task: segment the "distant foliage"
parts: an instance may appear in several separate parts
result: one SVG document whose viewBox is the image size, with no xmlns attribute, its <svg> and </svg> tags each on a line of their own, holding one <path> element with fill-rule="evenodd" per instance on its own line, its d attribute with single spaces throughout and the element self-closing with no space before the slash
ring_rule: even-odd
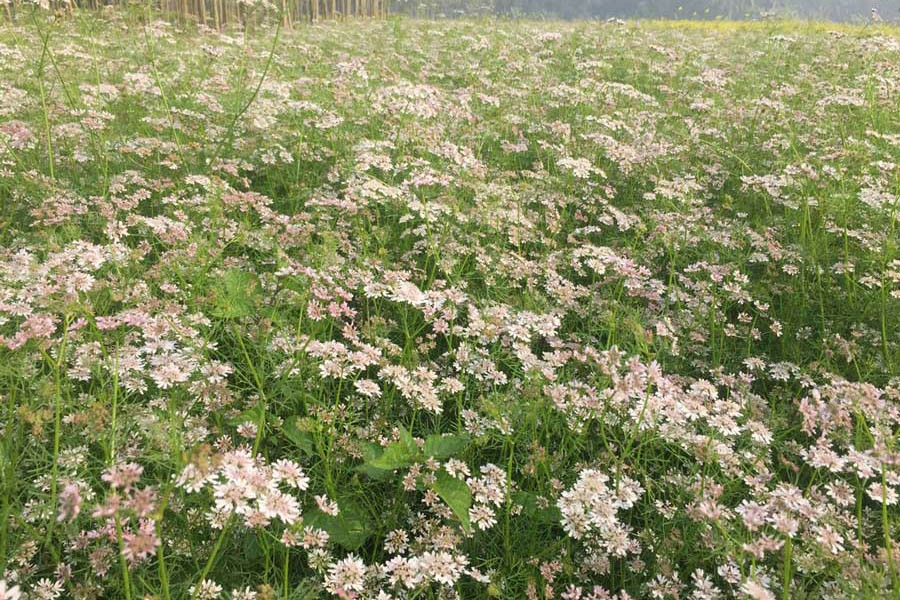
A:
<svg viewBox="0 0 900 600">
<path fill-rule="evenodd" d="M 445 16 L 491 14 L 524 14 L 552 16 L 566 18 L 633 18 L 722 19 L 751 19 L 796 16 L 815 19 L 864 20 L 871 18 L 871 9 L 880 7 L 887 18 L 893 18 L 899 6 L 888 2 L 863 2 L 856 0 L 624 0 L 394 0 L 395 10 L 423 16 Z"/>
</svg>

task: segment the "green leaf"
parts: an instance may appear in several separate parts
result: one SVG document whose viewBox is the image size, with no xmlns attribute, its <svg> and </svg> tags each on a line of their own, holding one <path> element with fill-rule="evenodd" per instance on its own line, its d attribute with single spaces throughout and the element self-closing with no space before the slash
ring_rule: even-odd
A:
<svg viewBox="0 0 900 600">
<path fill-rule="evenodd" d="M 415 461 L 415 454 L 410 453 L 409 449 L 401 442 L 392 442 L 385 448 L 384 452 L 367 463 L 370 466 L 379 469 L 390 471 L 409 466 Z"/>
<path fill-rule="evenodd" d="M 472 503 L 472 496 L 471 491 L 466 483 L 450 475 L 443 469 L 438 472 L 433 486 L 435 491 L 438 495 L 451 509 L 461 522 L 463 527 L 466 532 L 470 531 L 469 509 Z"/>
<path fill-rule="evenodd" d="M 282 432 L 288 440 L 295 444 L 304 454 L 311 455 L 315 454 L 314 440 L 311 432 L 302 430 L 298 426 L 298 420 L 304 418 L 297 415 L 286 417 L 282 428 Z"/>
<path fill-rule="evenodd" d="M 257 535 L 248 535 L 242 537 L 241 547 L 242 546 L 241 556 L 249 560 L 259 560 L 263 558 L 263 551 Z"/>
<path fill-rule="evenodd" d="M 225 318 L 236 318 L 248 316 L 255 313 L 256 299 L 259 293 L 259 282 L 256 275 L 239 269 L 230 269 L 222 276 L 220 289 L 215 290 L 216 298 L 216 315 Z"/>
<path fill-rule="evenodd" d="M 227 421 L 230 425 L 236 426 L 248 422 L 255 424 L 259 423 L 262 410 L 261 406 L 257 404 L 250 408 L 243 411 L 237 415 L 228 418 Z"/>
<path fill-rule="evenodd" d="M 366 513 L 350 501 L 339 501 L 339 512 L 337 516 L 331 516 L 318 509 L 304 513 L 304 523 L 327 532 L 331 540 L 348 550 L 356 550 L 361 547 L 372 534 L 372 525 Z"/>
<path fill-rule="evenodd" d="M 400 436 L 400 441 L 411 455 L 418 455 L 419 449 L 411 433 L 406 430 L 401 424 L 399 427 Z"/>
<path fill-rule="evenodd" d="M 555 504 L 551 503 L 544 507 L 539 504 L 539 496 L 531 492 L 520 490 L 512 493 L 511 497 L 513 502 L 522 507 L 522 515 L 539 523 L 551 524 L 560 522 L 562 515 L 559 509 Z"/>
<path fill-rule="evenodd" d="M 382 455 L 385 450 L 377 444 L 371 442 L 362 444 L 362 457 L 365 462 L 355 467 L 356 471 L 360 472 L 373 479 L 380 480 L 387 478 L 392 472 L 391 470 L 378 468 L 379 467 L 372 466 L 371 462 Z"/>
<path fill-rule="evenodd" d="M 457 435 L 443 435 L 435 434 L 427 437 L 425 441 L 424 450 L 425 455 L 438 459 L 445 459 L 458 454 L 463 451 L 470 442 L 470 438 L 467 434 Z"/>
<path fill-rule="evenodd" d="M 420 454 L 418 447 L 413 437 L 406 429 L 400 426 L 400 439 L 387 445 L 382 453 L 366 462 L 369 467 L 382 470 L 391 471 L 409 466 L 415 462 L 419 458 Z"/>
<path fill-rule="evenodd" d="M 316 600 L 320 598 L 321 590 L 306 580 L 301 580 L 290 593 L 289 600 Z"/>
</svg>

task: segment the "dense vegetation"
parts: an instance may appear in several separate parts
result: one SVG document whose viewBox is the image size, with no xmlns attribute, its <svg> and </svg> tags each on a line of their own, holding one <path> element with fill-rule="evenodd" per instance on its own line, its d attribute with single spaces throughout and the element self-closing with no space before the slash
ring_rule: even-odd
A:
<svg viewBox="0 0 900 600">
<path fill-rule="evenodd" d="M 564 23 L 382 20 L 223 32 L 197 31 L 123 15 L 54 17 L 30 11 L 0 28 L 0 598 L 288 599 L 319 598 L 865 598 L 897 597 L 900 466 L 900 235 L 900 32 L 894 28 L 783 23 Z"/>
</svg>

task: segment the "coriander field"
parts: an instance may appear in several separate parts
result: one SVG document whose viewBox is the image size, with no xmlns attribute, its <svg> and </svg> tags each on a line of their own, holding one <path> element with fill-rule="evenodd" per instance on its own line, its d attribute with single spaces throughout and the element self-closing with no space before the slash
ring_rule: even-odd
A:
<svg viewBox="0 0 900 600">
<path fill-rule="evenodd" d="M 900 28 L 794 22 L 716 23 L 370 19 L 213 31 L 111 10 L 102 16 L 22 10 L 0 24 L 0 600 L 18 600 L 607 599 L 883 599 L 900 593 Z"/>
</svg>

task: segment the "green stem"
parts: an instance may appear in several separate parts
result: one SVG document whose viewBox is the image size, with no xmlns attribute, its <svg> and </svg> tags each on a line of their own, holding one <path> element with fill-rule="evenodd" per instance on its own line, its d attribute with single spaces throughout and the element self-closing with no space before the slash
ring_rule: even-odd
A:
<svg viewBox="0 0 900 600">
<path fill-rule="evenodd" d="M 159 89 L 160 97 L 167 115 L 170 127 L 178 152 L 183 168 L 185 161 L 181 142 L 177 129 L 173 112 L 166 96 L 156 64 L 155 57 L 149 54 L 154 48 L 148 28 L 145 26 L 144 32 L 148 51 L 148 63 L 150 64 L 154 77 L 154 81 Z M 150 21 L 148 14 L 148 22 Z"/>
<path fill-rule="evenodd" d="M 114 364 L 112 397 L 112 410 L 110 430 L 110 438 L 108 442 L 107 461 L 110 465 L 114 462 L 115 456 L 115 448 L 118 402 L 118 371 L 119 359 L 118 346 L 116 346 Z"/>
<path fill-rule="evenodd" d="M 791 596 L 790 591 L 792 575 L 792 539 L 788 536 L 785 541 L 784 552 L 784 558 L 782 584 L 782 600 L 790 600 Z"/>
<path fill-rule="evenodd" d="M 2 473 L 4 478 L 2 502 L 0 506 L 0 551 L 0 572 L 5 572 L 7 560 L 8 531 L 11 511 L 10 498 L 14 491 L 15 477 L 14 461 L 12 449 L 14 424 L 13 415 L 15 408 L 15 389 L 12 389 L 8 395 L 7 416 L 7 424 L 4 429 L 5 437 L 3 451 Z"/>
<path fill-rule="evenodd" d="M 39 37 L 41 37 L 42 49 L 36 76 L 38 82 L 39 92 L 42 110 L 46 139 L 47 152 L 49 164 L 50 178 L 55 180 L 55 175 L 54 158 L 51 139 L 51 128 L 43 76 L 46 61 L 48 53 L 49 39 L 49 33 L 45 33 L 37 24 L 37 20 L 32 11 L 32 17 L 38 30 Z"/>
<path fill-rule="evenodd" d="M 233 135 L 234 129 L 238 121 L 254 102 L 258 95 L 270 69 L 279 38 L 283 19 L 282 20 L 280 12 L 277 21 L 272 46 L 262 74 L 254 90 L 249 99 L 234 116 L 225 134 L 217 145 L 213 157 L 219 157 L 222 147 L 226 141 L 230 141 Z"/>
<path fill-rule="evenodd" d="M 893 554 L 893 548 L 887 504 L 887 489 L 886 472 L 882 467 L 881 481 L 882 491 L 881 513 L 885 547 L 892 584 L 892 588 L 895 592 L 899 589 Z"/>
<path fill-rule="evenodd" d="M 68 335 L 69 320 L 66 316 L 58 358 L 55 362 L 44 352 L 45 359 L 50 361 L 53 365 L 55 388 L 54 411 L 54 429 L 51 474 L 50 506 L 51 514 L 45 538 L 45 545 L 50 545 L 53 536 L 56 520 L 55 515 L 58 491 L 58 468 L 61 434 L 62 402 L 62 385 L 61 370 L 65 360 L 66 343 Z"/>
<path fill-rule="evenodd" d="M 200 574 L 194 593 L 191 597 L 196 599 L 200 590 L 200 585 L 206 578 L 214 565 L 223 542 L 233 523 L 233 516 L 230 516 L 220 533 L 219 537 L 217 539 L 212 552 L 203 569 Z"/>
<path fill-rule="evenodd" d="M 257 424 L 257 430 L 253 448 L 253 454 L 255 457 L 258 453 L 264 431 L 268 404 L 261 379 L 251 359 L 244 343 L 242 335 L 235 326 L 234 331 L 248 368 L 250 371 L 257 389 L 257 393 L 259 397 L 259 402 L 258 406 L 261 408 Z"/>
<path fill-rule="evenodd" d="M 125 596 L 125 600 L 131 600 L 131 587 L 130 576 L 127 562 L 124 551 L 124 543 L 121 525 L 118 515 L 115 518 L 115 524 L 116 532 L 119 548 L 119 556 L 123 582 Z"/>
<path fill-rule="evenodd" d="M 283 570 L 282 576 L 283 600 L 288 600 L 290 595 L 289 578 L 289 564 L 290 550 L 287 546 L 284 553 Z"/>
<path fill-rule="evenodd" d="M 168 577 L 163 546 L 161 531 L 161 527 L 159 527 L 159 523 L 157 520 L 157 536 L 160 540 L 160 544 L 157 548 L 158 572 L 159 572 L 161 592 L 164 600 L 171 600 Z"/>
<path fill-rule="evenodd" d="M 508 449 L 505 508 L 504 531 L 504 555 L 508 562 L 512 560 L 511 541 L 511 537 L 510 533 L 512 502 L 510 496 L 510 492 L 512 485 L 512 476 L 514 456 L 514 442 L 507 438 L 506 443 Z"/>
<path fill-rule="evenodd" d="M 253 448 L 253 456 L 258 455 L 264 429 L 267 406 L 266 398 L 261 379 L 251 360 L 241 335 L 236 327 L 234 331 L 248 367 L 252 375 L 258 391 L 260 406 L 262 407 L 257 425 L 257 432 Z M 198 586 L 195 590 L 194 598 L 196 598 L 196 592 L 199 591 L 199 582 L 205 580 L 215 563 L 224 540 L 231 528 L 233 521 L 233 516 L 230 516 L 217 539 L 212 552 L 199 577 L 198 582 Z"/>
</svg>

